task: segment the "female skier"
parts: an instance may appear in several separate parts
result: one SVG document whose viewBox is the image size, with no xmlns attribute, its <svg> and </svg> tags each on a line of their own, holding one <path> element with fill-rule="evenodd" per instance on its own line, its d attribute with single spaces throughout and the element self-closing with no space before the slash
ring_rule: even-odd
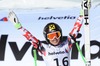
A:
<svg viewBox="0 0 100 66">
<path fill-rule="evenodd" d="M 70 66 L 70 61 L 69 56 L 70 58 L 69 53 L 72 47 L 73 43 L 74 43 L 78 33 L 79 32 L 82 25 L 83 20 L 83 16 L 81 13 L 80 15 L 77 19 L 74 25 L 74 27 L 71 32 L 70 31 L 68 38 L 67 36 L 66 40 L 63 40 L 62 35 L 62 30 L 59 25 L 53 22 L 52 23 L 48 23 L 44 28 L 43 33 L 47 43 L 49 44 L 45 44 L 43 43 L 38 39 L 32 35 L 29 31 L 24 28 L 23 27 L 20 23 L 20 22 L 17 17 L 15 13 L 13 11 L 11 12 L 10 12 L 8 17 L 9 19 L 14 25 L 18 30 L 22 32 L 24 37 L 28 40 L 30 41 L 34 48 L 38 50 L 41 54 L 43 58 L 46 63 L 46 66 Z"/>
</svg>

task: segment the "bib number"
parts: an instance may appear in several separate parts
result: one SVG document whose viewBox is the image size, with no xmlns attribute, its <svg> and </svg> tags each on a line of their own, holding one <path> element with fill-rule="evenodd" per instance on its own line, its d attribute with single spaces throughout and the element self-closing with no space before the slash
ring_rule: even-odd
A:
<svg viewBox="0 0 100 66">
<path fill-rule="evenodd" d="M 64 57 L 62 60 L 62 62 L 63 66 L 68 66 L 69 62 L 68 64 L 68 57 Z M 59 61 L 58 58 L 55 58 L 54 61 L 56 61 L 57 66 L 60 66 L 62 65 L 59 65 Z"/>
</svg>

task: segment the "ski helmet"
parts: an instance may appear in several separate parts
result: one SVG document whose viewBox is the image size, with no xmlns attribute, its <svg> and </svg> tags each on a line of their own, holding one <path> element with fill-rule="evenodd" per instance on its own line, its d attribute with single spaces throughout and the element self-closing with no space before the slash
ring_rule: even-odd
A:
<svg viewBox="0 0 100 66">
<path fill-rule="evenodd" d="M 62 39 L 62 30 L 58 24 L 51 22 L 52 23 L 48 23 L 44 28 L 43 33 L 45 38 L 48 43 L 50 43 L 48 37 L 47 39 L 47 34 L 59 31 L 61 35 L 60 38 L 60 42 Z"/>
</svg>

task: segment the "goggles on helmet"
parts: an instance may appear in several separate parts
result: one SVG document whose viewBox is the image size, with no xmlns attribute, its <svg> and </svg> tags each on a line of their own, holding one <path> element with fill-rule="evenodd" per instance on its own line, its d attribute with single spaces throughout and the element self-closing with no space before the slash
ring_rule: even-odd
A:
<svg viewBox="0 0 100 66">
<path fill-rule="evenodd" d="M 53 37 L 60 38 L 61 36 L 61 35 L 60 31 L 55 31 L 57 32 L 48 33 L 47 35 L 47 39 L 52 40 L 55 38 Z"/>
</svg>

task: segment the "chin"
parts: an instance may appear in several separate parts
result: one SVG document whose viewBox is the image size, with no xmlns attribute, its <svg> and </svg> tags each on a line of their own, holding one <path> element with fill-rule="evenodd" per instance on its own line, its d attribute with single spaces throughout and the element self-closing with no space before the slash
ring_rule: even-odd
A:
<svg viewBox="0 0 100 66">
<path fill-rule="evenodd" d="M 54 46 L 58 46 L 59 45 L 59 41 L 58 43 L 51 44 Z"/>
</svg>

